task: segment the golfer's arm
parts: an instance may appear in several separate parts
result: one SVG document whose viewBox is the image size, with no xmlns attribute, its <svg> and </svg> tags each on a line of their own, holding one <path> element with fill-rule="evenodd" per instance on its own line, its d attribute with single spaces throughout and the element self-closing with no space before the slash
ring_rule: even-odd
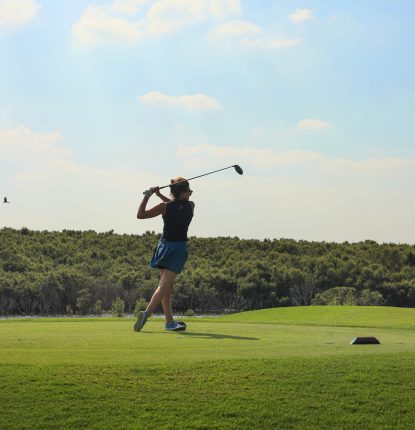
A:
<svg viewBox="0 0 415 430">
<path fill-rule="evenodd" d="M 149 199 L 148 197 L 144 197 L 139 206 L 137 214 L 137 218 L 139 219 L 143 219 L 145 217 L 143 216 L 146 210 L 146 206 Z"/>
<path fill-rule="evenodd" d="M 155 217 L 164 213 L 164 204 L 162 203 L 148 210 L 146 210 L 146 206 L 149 199 L 148 197 L 144 197 L 138 208 L 137 217 L 139 219 L 143 219 Z"/>
<path fill-rule="evenodd" d="M 159 192 L 158 191 L 157 196 L 164 202 L 169 202 L 172 200 L 167 197 L 163 195 Z"/>
</svg>

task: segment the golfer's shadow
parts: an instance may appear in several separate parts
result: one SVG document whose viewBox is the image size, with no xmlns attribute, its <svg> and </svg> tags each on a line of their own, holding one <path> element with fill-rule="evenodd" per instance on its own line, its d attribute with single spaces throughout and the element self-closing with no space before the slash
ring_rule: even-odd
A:
<svg viewBox="0 0 415 430">
<path fill-rule="evenodd" d="M 190 332 L 182 331 L 181 333 L 180 331 L 180 336 L 186 336 L 198 338 L 209 339 L 224 339 L 243 340 L 259 340 L 258 338 L 252 337 L 235 336 L 211 333 L 204 333 Z"/>
</svg>

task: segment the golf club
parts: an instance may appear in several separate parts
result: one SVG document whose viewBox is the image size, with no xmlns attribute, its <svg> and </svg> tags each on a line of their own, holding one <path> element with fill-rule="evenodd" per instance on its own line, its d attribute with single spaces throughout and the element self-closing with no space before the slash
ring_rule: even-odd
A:
<svg viewBox="0 0 415 430">
<path fill-rule="evenodd" d="M 240 175 L 244 174 L 242 168 L 238 165 L 233 165 L 227 167 L 210 172 L 197 176 L 175 183 L 175 185 L 183 182 L 187 182 L 194 179 L 202 177 L 208 175 L 224 170 L 232 168 L 234 168 L 236 172 Z M 168 184 L 157 188 L 160 190 L 168 187 L 172 184 Z M 142 193 L 145 194 L 145 192 Z"/>
</svg>

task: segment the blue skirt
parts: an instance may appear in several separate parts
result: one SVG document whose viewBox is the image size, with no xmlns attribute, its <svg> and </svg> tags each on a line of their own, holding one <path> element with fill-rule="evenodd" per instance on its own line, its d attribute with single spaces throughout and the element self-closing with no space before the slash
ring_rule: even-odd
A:
<svg viewBox="0 0 415 430">
<path fill-rule="evenodd" d="M 188 249 L 186 241 L 169 241 L 161 238 L 158 244 L 154 251 L 150 266 L 154 268 L 164 268 L 174 272 L 178 274 L 182 271 L 188 256 Z"/>
</svg>

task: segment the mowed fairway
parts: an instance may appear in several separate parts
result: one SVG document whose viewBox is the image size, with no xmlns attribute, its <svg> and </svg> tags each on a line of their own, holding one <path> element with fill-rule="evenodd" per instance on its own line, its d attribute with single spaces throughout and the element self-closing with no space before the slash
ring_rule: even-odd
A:
<svg viewBox="0 0 415 430">
<path fill-rule="evenodd" d="M 188 320 L 188 331 L 179 333 L 164 333 L 162 321 L 152 319 L 141 333 L 132 332 L 132 319 L 74 319 L 4 320 L 0 322 L 0 429 L 222 429 L 261 428 L 301 429 L 324 428 L 406 429 L 415 428 L 415 309 L 340 307 L 309 307 L 304 308 L 283 308 L 236 314 L 219 318 Z M 356 336 L 375 336 L 381 341 L 380 345 L 349 345 L 350 340 Z"/>
</svg>

